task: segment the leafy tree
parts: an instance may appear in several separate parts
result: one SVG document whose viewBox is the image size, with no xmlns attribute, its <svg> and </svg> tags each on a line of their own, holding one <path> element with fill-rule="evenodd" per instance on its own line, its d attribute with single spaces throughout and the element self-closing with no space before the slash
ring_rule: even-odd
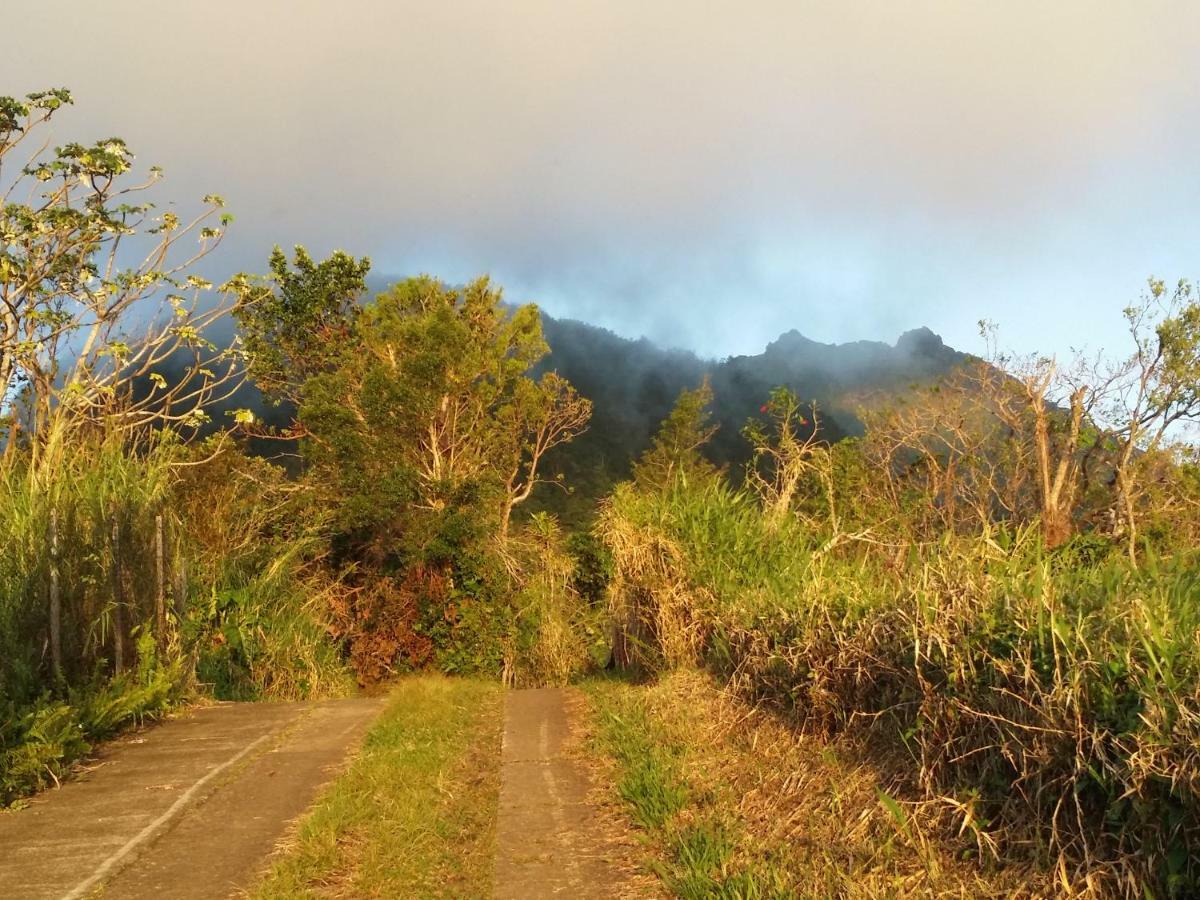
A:
<svg viewBox="0 0 1200 900">
<path fill-rule="evenodd" d="M 365 292 L 370 262 L 336 250 L 328 259 L 316 264 L 304 247 L 296 245 L 291 268 L 281 248 L 275 247 L 270 258 L 268 283 L 254 286 L 253 302 L 241 306 L 235 314 L 250 360 L 250 374 L 263 393 L 274 400 L 296 402 L 306 379 L 336 366 L 340 354 L 345 352 L 359 300 Z"/>
<path fill-rule="evenodd" d="M 149 425 L 198 425 L 206 420 L 205 406 L 230 396 L 241 378 L 243 354 L 238 346 L 218 348 L 205 335 L 208 326 L 246 299 L 247 278 L 239 275 L 214 292 L 212 283 L 195 273 L 195 264 L 218 246 L 232 217 L 221 212 L 223 201 L 213 194 L 204 198 L 202 211 L 188 221 L 135 199 L 158 181 L 161 171 L 153 167 L 145 180 L 128 183 L 134 157 L 122 139 L 108 138 L 92 144 L 69 143 L 47 152 L 44 145 L 8 178 L 0 179 L 0 410 L 7 433 L 6 454 L 27 446 L 34 462 L 54 463 L 43 448 L 60 445 L 71 429 L 91 422 L 127 432 Z M 67 90 L 50 90 L 23 98 L 0 97 L 0 167 L 72 98 Z M 198 247 L 183 249 L 185 239 L 198 241 Z"/>
<path fill-rule="evenodd" d="M 553 372 L 534 382 L 527 373 L 546 351 L 536 306 L 507 308 L 499 290 L 482 278 L 459 290 L 425 276 L 401 282 L 362 309 L 350 332 L 351 349 L 335 370 L 312 377 L 305 386 L 299 416 L 307 434 L 306 455 L 345 501 L 349 521 L 393 540 L 410 507 L 430 514 L 471 504 L 502 538 L 512 508 L 528 497 L 539 478 L 539 464 L 547 450 L 570 439 L 584 427 L 591 406 Z"/>
<path fill-rule="evenodd" d="M 706 460 L 701 451 L 717 431 L 716 426 L 709 424 L 713 392 L 707 376 L 699 387 L 682 391 L 669 415 L 662 423 L 649 448 L 634 465 L 634 480 L 642 488 L 662 488 L 678 477 L 692 480 L 716 474 L 716 468 Z"/>
</svg>

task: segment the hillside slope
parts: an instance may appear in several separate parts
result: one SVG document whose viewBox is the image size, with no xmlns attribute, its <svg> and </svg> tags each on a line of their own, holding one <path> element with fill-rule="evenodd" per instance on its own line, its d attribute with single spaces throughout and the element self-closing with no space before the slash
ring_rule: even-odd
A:
<svg viewBox="0 0 1200 900">
<path fill-rule="evenodd" d="M 714 390 L 713 421 L 720 427 L 708 451 L 711 460 L 736 472 L 747 459 L 749 448 L 739 432 L 747 420 L 757 414 L 772 388 L 785 384 L 807 403 L 814 401 L 823 412 L 821 427 L 828 439 L 836 440 L 860 430 L 853 412 L 855 398 L 867 392 L 901 390 L 912 384 L 934 380 L 970 357 L 945 345 L 941 338 L 925 327 L 904 333 L 895 344 L 867 341 L 824 345 L 793 330 L 782 335 L 759 354 L 709 361 L 685 351 L 666 350 L 646 340 L 629 340 L 597 326 L 543 315 L 544 331 L 552 351 L 540 367 L 562 375 L 595 404 L 589 431 L 557 453 L 550 464 L 573 489 L 571 495 L 543 493 L 540 504 L 572 519 L 591 508 L 590 500 L 605 493 L 612 484 L 629 476 L 631 462 L 645 449 L 682 389 L 695 387 L 707 374 Z"/>
</svg>

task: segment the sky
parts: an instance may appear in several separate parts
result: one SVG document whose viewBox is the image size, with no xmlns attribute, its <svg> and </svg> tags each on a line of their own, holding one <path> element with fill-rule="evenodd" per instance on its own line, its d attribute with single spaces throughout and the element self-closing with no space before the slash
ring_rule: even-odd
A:
<svg viewBox="0 0 1200 900">
<path fill-rule="evenodd" d="M 887 340 L 925 324 L 961 350 L 982 350 L 977 321 L 996 321 L 1004 344 L 1019 351 L 1123 350 L 1121 313 L 1151 277 L 1200 277 L 1200 4 L 1179 2 L 746 2 L 575 0 L 410 3 L 387 0 L 212 0 L 201 3 L 131 0 L 0 0 L 0 96 L 66 85 L 77 103 L 54 120 L 55 142 L 122 136 L 144 164 L 166 169 L 158 200 L 189 209 L 208 192 L 222 193 L 237 220 L 211 266 L 262 272 L 271 246 L 301 243 L 320 256 L 336 248 L 371 257 L 377 275 L 430 273 L 455 283 L 486 272 L 516 301 L 713 357 L 755 352 L 788 328 L 822 341 Z"/>
</svg>

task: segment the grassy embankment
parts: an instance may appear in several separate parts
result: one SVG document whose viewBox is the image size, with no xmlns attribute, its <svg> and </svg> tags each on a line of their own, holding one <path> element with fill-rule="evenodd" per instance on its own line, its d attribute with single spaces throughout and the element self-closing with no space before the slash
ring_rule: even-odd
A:
<svg viewBox="0 0 1200 900">
<path fill-rule="evenodd" d="M 631 646 L 646 667 L 662 672 L 702 662 L 728 680 L 741 697 L 769 706 L 801 734 L 867 751 L 881 777 L 856 805 L 822 814 L 878 819 L 879 809 L 891 810 L 899 831 L 877 839 L 895 850 L 927 833 L 956 857 L 975 860 L 978 871 L 1023 870 L 1054 878 L 1057 890 L 1100 896 L 1188 896 L 1200 887 L 1200 761 L 1200 576 L 1194 555 L 1146 556 L 1140 568 L 1083 544 L 1048 553 L 1033 532 L 954 537 L 928 544 L 836 542 L 796 522 L 771 531 L 754 499 L 718 484 L 651 494 L 619 489 L 600 526 L 616 560 L 615 609 L 637 639 Z"/>
<path fill-rule="evenodd" d="M 984 873 L 940 844 L 904 806 L 880 788 L 896 776 L 863 761 L 856 747 L 799 736 L 771 715 L 722 690 L 711 674 L 681 670 L 647 686 L 619 681 L 597 681 L 586 686 L 594 712 L 595 749 L 609 770 L 614 791 L 625 804 L 632 824 L 645 832 L 649 866 L 672 896 L 684 898 L 743 898 L 1021 895 L 1045 886 L 1048 879 L 1026 867 Z"/>
<path fill-rule="evenodd" d="M 495 682 L 424 675 L 404 678 L 392 690 L 389 706 L 368 734 L 359 754 L 301 822 L 293 842 L 250 896 L 257 900 L 309 897 L 430 897 L 475 898 L 491 896 L 495 820 L 498 797 L 502 688 Z"/>
</svg>

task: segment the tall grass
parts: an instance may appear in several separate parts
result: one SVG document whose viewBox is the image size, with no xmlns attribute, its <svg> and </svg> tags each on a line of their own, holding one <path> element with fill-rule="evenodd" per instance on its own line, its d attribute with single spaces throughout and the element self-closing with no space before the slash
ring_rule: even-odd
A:
<svg viewBox="0 0 1200 900">
<path fill-rule="evenodd" d="M 620 487 L 603 511 L 599 529 L 614 554 L 613 609 L 637 642 L 636 662 L 658 669 L 676 663 L 684 647 L 726 673 L 748 694 L 772 701 L 805 729 L 818 733 L 861 732 L 879 751 L 911 757 L 910 792 L 944 808 L 948 834 L 958 834 L 985 860 L 1031 859 L 1058 869 L 1066 883 L 1105 893 L 1190 895 L 1200 888 L 1200 583 L 1196 552 L 1149 559 L 1136 571 L 1119 558 L 1098 558 L 1082 545 L 1047 553 L 1034 532 L 996 532 L 973 538 L 950 536 L 931 544 L 830 543 L 829 536 L 793 520 L 772 532 L 750 497 L 714 480 L 653 493 Z"/>
<path fill-rule="evenodd" d="M 144 448 L 147 452 L 129 452 L 117 442 L 100 439 L 58 454 L 51 472 L 18 457 L 0 469 L 0 696 L 16 702 L 28 701 L 50 686 L 64 688 L 110 672 L 114 657 L 113 610 L 113 559 L 110 543 L 113 521 L 122 529 L 121 577 L 129 627 L 148 621 L 154 611 L 154 520 L 170 487 L 169 455 L 165 448 Z M 57 686 L 51 666 L 49 639 L 49 586 L 52 515 L 56 518 L 62 615 L 62 680 Z M 131 660 L 135 652 L 127 634 L 120 637 Z"/>
<path fill-rule="evenodd" d="M 0 467 L 0 805 L 56 780 L 72 761 L 127 722 L 161 712 L 180 699 L 189 686 L 185 666 L 177 659 L 163 655 L 150 625 L 155 615 L 154 521 L 169 490 L 169 449 L 164 446 L 133 449 L 98 437 L 71 448 L 51 447 L 53 466 L 39 465 L 13 452 Z M 51 648 L 49 591 L 52 518 L 57 532 L 59 589 L 61 601 L 61 671 L 54 671 Z M 111 537 L 114 521 L 123 535 L 120 568 L 114 570 Z M 125 628 L 115 630 L 115 599 L 122 595 Z M 116 642 L 120 641 L 126 668 L 120 674 L 114 670 Z"/>
<path fill-rule="evenodd" d="M 329 640 L 319 610 L 323 598 L 305 575 L 307 562 L 320 550 L 311 522 L 279 499 L 285 481 L 276 468 L 227 449 L 184 446 L 166 431 L 135 444 L 98 434 L 43 448 L 40 460 L 11 450 L 0 466 L 0 805 L 56 780 L 71 762 L 126 723 L 160 713 L 202 687 L 226 698 L 291 698 L 338 693 L 349 685 L 337 646 Z M 53 665 L 49 595 L 52 519 L 57 533 L 57 565 L 61 612 L 61 669 Z M 158 629 L 157 517 L 163 520 L 165 628 Z"/>
<path fill-rule="evenodd" d="M 596 632 L 596 617 L 572 584 L 577 562 L 567 553 L 566 541 L 555 518 L 547 513 L 535 513 L 511 539 L 507 549 L 514 562 L 514 624 L 505 652 L 503 681 L 524 685 L 563 685 L 585 670 L 589 662 L 588 637 Z"/>
</svg>

